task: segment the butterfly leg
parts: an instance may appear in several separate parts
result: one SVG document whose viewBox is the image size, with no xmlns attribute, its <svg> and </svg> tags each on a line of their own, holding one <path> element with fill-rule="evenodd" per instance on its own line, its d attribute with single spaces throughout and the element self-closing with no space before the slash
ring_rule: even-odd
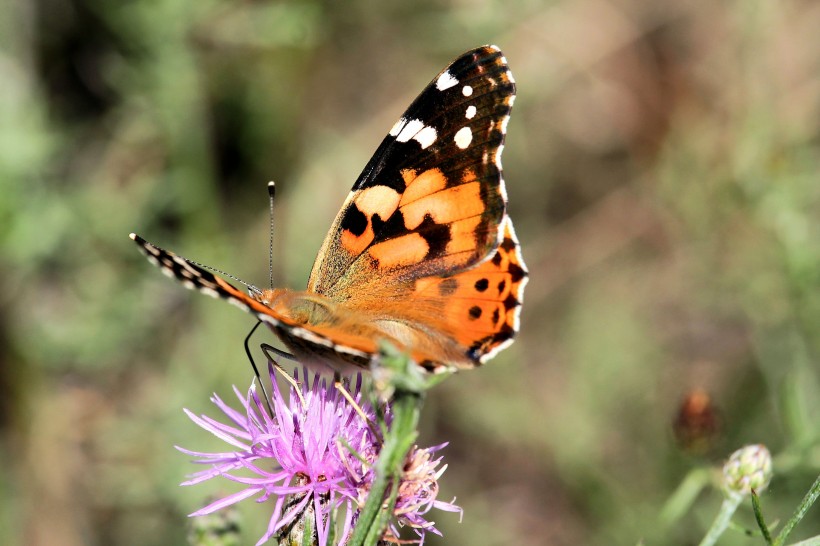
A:
<svg viewBox="0 0 820 546">
<path fill-rule="evenodd" d="M 273 411 L 270 403 L 270 399 L 264 385 L 257 367 L 251 353 L 249 346 L 249 340 L 261 323 L 261 321 L 258 321 L 246 337 L 244 341 L 244 346 L 246 353 L 254 372 L 255 376 L 259 383 L 268 410 L 271 417 L 273 417 Z"/>
<path fill-rule="evenodd" d="M 293 356 L 270 345 L 265 343 L 259 345 L 272 365 L 283 377 L 291 386 L 301 402 L 303 407 L 305 407 L 306 403 L 302 395 L 302 391 L 297 381 L 280 365 L 276 361 L 271 355 L 269 351 L 277 355 L 294 360 L 296 360 Z"/>
<path fill-rule="evenodd" d="M 270 354 L 271 353 L 282 358 L 293 361 L 298 361 L 296 357 L 288 352 L 284 351 L 266 343 L 262 343 L 260 346 L 262 350 L 266 355 L 269 359 L 273 360 Z"/>
</svg>

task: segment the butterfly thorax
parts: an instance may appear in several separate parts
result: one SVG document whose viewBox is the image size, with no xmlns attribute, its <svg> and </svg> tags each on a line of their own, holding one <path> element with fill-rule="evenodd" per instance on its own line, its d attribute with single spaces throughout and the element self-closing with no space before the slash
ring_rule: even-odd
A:
<svg viewBox="0 0 820 546">
<path fill-rule="evenodd" d="M 279 315 L 298 324 L 311 325 L 327 324 L 333 322 L 335 304 L 329 299 L 317 294 L 286 289 L 277 288 L 263 291 L 255 298 L 273 310 Z"/>
</svg>

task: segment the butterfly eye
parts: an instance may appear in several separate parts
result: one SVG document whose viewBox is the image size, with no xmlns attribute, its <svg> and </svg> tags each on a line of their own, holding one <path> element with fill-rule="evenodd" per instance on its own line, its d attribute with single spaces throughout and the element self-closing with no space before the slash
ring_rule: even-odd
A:
<svg viewBox="0 0 820 546">
<path fill-rule="evenodd" d="M 248 293 L 251 298 L 260 303 L 270 308 L 271 299 L 271 295 L 270 290 L 262 290 L 252 285 L 248 286 Z"/>
</svg>

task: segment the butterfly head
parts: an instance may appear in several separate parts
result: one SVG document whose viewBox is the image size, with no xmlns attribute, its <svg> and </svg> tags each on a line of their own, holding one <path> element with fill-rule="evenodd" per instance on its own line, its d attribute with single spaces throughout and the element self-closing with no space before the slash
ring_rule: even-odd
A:
<svg viewBox="0 0 820 546">
<path fill-rule="evenodd" d="M 281 289 L 267 289 L 263 290 L 251 285 L 248 290 L 250 297 L 268 307 L 273 307 L 273 306 L 277 300 L 285 290 Z"/>
</svg>

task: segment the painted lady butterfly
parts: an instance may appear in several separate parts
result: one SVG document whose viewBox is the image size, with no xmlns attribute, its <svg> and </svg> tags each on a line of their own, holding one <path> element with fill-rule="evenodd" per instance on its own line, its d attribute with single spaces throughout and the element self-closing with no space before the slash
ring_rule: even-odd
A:
<svg viewBox="0 0 820 546">
<path fill-rule="evenodd" d="M 429 372 L 476 367 L 510 344 L 518 329 L 520 308 L 527 272 L 506 206 L 507 199 L 501 168 L 501 154 L 515 91 L 514 80 L 498 47 L 486 46 L 466 52 L 440 73 L 421 93 L 393 127 L 365 167 L 331 227 L 318 254 L 304 292 L 278 288 L 243 292 L 204 268 L 131 235 L 149 260 L 189 288 L 229 301 L 266 323 L 302 363 L 343 372 L 369 365 L 382 338 L 409 351 L 416 362 Z"/>
</svg>

